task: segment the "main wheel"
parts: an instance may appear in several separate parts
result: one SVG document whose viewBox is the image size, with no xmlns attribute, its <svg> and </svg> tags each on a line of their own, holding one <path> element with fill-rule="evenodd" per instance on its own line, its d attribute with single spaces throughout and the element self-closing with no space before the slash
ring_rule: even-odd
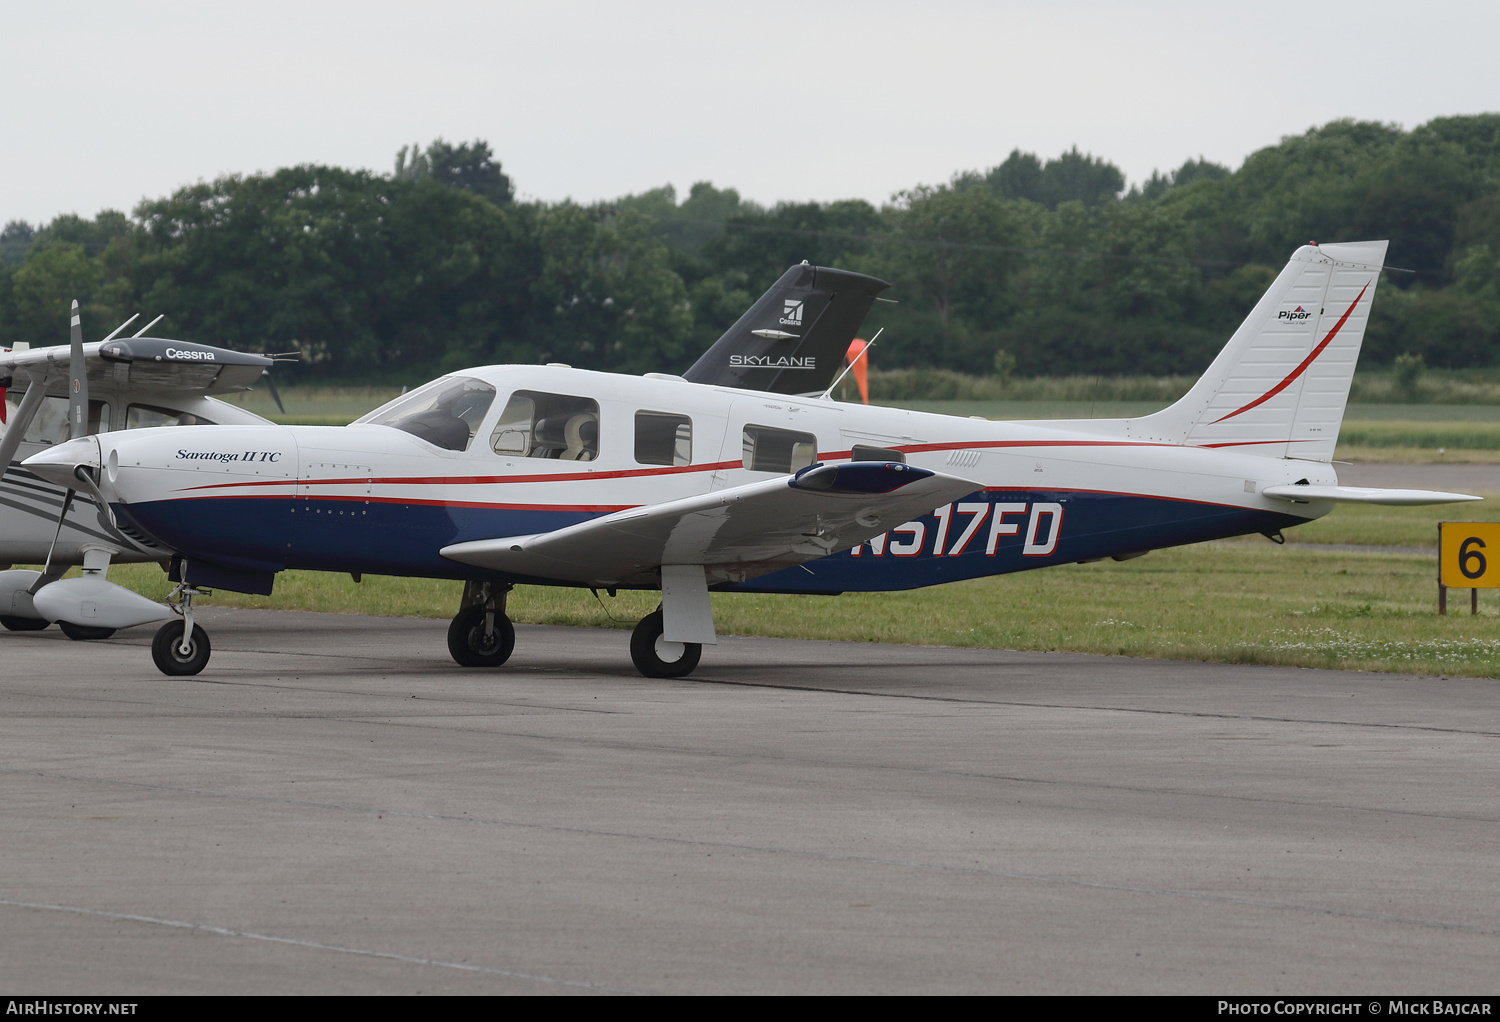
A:
<svg viewBox="0 0 1500 1022">
<path fill-rule="evenodd" d="M 672 642 L 663 639 L 663 616 L 661 611 L 656 611 L 642 619 L 633 631 L 630 646 L 632 660 L 641 674 L 647 677 L 666 678 L 682 677 L 692 672 L 700 661 L 702 649 L 701 644 Z"/>
<path fill-rule="evenodd" d="M 189 648 L 186 654 L 181 652 L 180 647 L 183 634 L 183 623 L 171 620 L 157 631 L 152 643 L 152 656 L 157 667 L 165 674 L 171 676 L 185 676 L 196 675 L 202 671 L 210 658 L 211 646 L 207 635 L 201 626 L 193 625 L 188 644 Z"/>
<path fill-rule="evenodd" d="M 12 631 L 32 631 L 46 629 L 51 622 L 42 619 L 31 618 L 7 615 L 0 615 L 0 626 Z"/>
<path fill-rule="evenodd" d="M 79 625 L 63 621 L 58 624 L 63 633 L 70 639 L 79 641 L 105 639 L 111 637 L 117 629 L 94 626 Z"/>
<path fill-rule="evenodd" d="M 451 622 L 447 637 L 448 647 L 453 660 L 462 667 L 499 667 L 507 661 L 514 649 L 515 635 L 513 624 L 503 612 L 495 611 L 493 632 L 486 634 L 485 624 L 486 610 L 482 605 L 472 605 L 460 611 Z"/>
</svg>

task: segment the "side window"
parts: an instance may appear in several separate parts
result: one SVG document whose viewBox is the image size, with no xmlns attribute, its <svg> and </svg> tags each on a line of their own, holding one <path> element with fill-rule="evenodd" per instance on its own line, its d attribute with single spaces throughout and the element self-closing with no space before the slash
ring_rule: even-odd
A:
<svg viewBox="0 0 1500 1022">
<path fill-rule="evenodd" d="M 69 421 L 69 403 L 67 398 L 47 396 L 43 399 L 23 438 L 27 443 L 58 444 L 71 438 L 71 425 Z M 111 410 L 108 402 L 90 400 L 88 413 L 90 433 L 111 430 Z"/>
<path fill-rule="evenodd" d="M 742 447 L 744 468 L 756 471 L 790 473 L 813 464 L 817 456 L 816 438 L 811 434 L 757 425 L 745 425 L 743 432 Z"/>
<path fill-rule="evenodd" d="M 906 453 L 896 449 L 889 449 L 857 444 L 852 446 L 851 461 L 873 461 L 906 463 Z"/>
<path fill-rule="evenodd" d="M 390 403 L 358 421 L 389 426 L 412 434 L 440 448 L 459 451 L 467 449 L 475 431 L 494 400 L 496 390 L 488 384 L 473 378 L 457 376 L 441 379 Z"/>
<path fill-rule="evenodd" d="M 642 465 L 684 466 L 692 463 L 692 426 L 690 418 L 684 415 L 658 412 L 638 411 L 635 416 L 635 460 Z"/>
<path fill-rule="evenodd" d="M 599 414 L 597 402 L 587 398 L 518 390 L 510 398 L 500 416 L 490 438 L 491 447 L 496 454 L 575 461 L 593 461 L 599 456 Z"/>
<path fill-rule="evenodd" d="M 155 406 L 132 404 L 127 407 L 126 429 L 131 429 L 164 426 L 209 425 L 216 424 L 202 417 L 187 413 Z"/>
</svg>

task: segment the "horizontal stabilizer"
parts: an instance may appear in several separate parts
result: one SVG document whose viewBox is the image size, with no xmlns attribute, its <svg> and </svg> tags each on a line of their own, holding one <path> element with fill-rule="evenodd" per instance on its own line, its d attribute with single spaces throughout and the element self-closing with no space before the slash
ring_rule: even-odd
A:
<svg viewBox="0 0 1500 1022">
<path fill-rule="evenodd" d="M 444 547 L 440 554 L 452 560 L 510 574 L 576 582 L 593 586 L 657 585 L 660 565 L 703 565 L 711 584 L 740 581 L 848 549 L 980 488 L 975 482 L 897 463 L 865 462 L 814 465 L 790 477 L 781 477 L 658 504 L 632 508 L 549 533 L 466 542 Z"/>
<path fill-rule="evenodd" d="M 1332 485 L 1279 485 L 1266 487 L 1260 491 L 1262 495 L 1277 499 L 1299 502 L 1325 501 L 1400 506 L 1417 506 L 1482 500 L 1480 496 L 1427 490 L 1349 487 Z"/>
</svg>

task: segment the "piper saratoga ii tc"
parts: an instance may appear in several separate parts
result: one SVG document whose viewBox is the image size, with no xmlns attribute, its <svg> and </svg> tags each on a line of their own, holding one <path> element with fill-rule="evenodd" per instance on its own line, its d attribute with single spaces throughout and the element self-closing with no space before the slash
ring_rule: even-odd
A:
<svg viewBox="0 0 1500 1022">
<path fill-rule="evenodd" d="M 505 596 L 518 583 L 661 590 L 661 608 L 640 621 L 629 644 L 633 662 L 647 676 L 685 676 L 715 638 L 709 592 L 819 593 L 894 590 L 1101 558 L 1127 559 L 1161 547 L 1281 530 L 1318 518 L 1342 501 L 1414 505 L 1472 499 L 1461 494 L 1343 487 L 1330 463 L 1386 249 L 1385 241 L 1300 247 L 1195 386 L 1169 408 L 1138 418 L 1004 422 L 839 403 L 816 391 L 829 366 L 800 367 L 796 353 L 816 313 L 789 314 L 784 303 L 762 309 L 759 358 L 705 382 L 653 373 L 635 377 L 554 366 L 486 366 L 444 376 L 343 427 L 248 425 L 132 430 L 73 439 L 28 458 L 25 468 L 62 486 L 96 492 L 120 529 L 173 551 L 174 600 L 184 618 L 162 626 L 152 649 L 166 674 L 197 674 L 210 658 L 210 639 L 192 617 L 192 600 L 209 587 L 270 594 L 276 573 L 289 568 L 462 579 L 462 604 L 449 629 L 449 652 L 460 665 L 503 665 L 515 644 Z M 693 370 L 700 378 L 715 371 L 713 348 Z M 791 385 L 801 371 L 819 379 L 811 388 Z"/>
</svg>

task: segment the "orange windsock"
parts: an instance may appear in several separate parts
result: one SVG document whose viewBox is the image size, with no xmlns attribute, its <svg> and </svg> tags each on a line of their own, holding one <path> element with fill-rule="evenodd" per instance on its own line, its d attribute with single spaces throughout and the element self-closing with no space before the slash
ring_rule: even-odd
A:
<svg viewBox="0 0 1500 1022">
<path fill-rule="evenodd" d="M 868 359 L 859 357 L 866 349 L 867 343 L 864 339 L 855 338 L 851 342 L 846 354 L 845 362 L 852 365 L 852 373 L 860 393 L 862 402 L 868 405 L 868 378 L 867 373 Z"/>
</svg>

